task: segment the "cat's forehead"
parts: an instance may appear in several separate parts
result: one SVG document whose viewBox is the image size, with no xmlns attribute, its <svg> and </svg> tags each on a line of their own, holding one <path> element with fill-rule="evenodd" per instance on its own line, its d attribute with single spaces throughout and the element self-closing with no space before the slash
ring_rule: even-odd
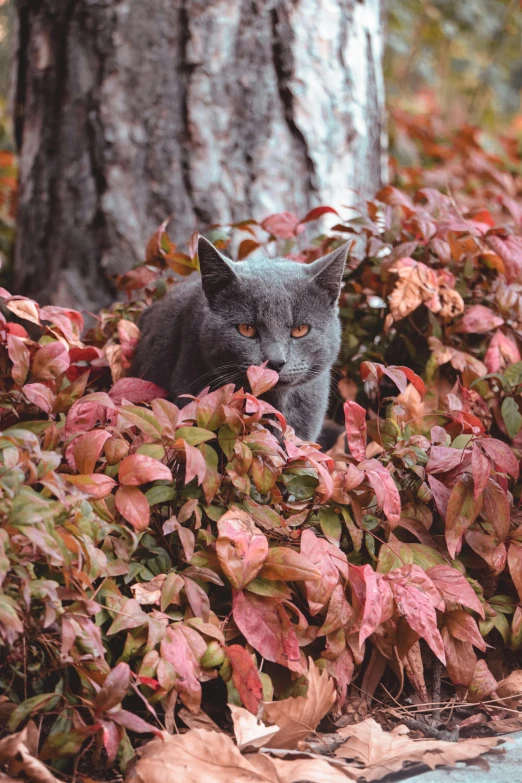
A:
<svg viewBox="0 0 522 783">
<path fill-rule="evenodd" d="M 273 258 L 254 256 L 243 261 L 234 263 L 234 270 L 241 281 L 245 283 L 251 282 L 261 285 L 262 288 L 267 287 L 284 289 L 288 285 L 300 287 L 306 286 L 310 281 L 306 271 L 306 266 L 298 262 L 283 258 Z"/>
</svg>

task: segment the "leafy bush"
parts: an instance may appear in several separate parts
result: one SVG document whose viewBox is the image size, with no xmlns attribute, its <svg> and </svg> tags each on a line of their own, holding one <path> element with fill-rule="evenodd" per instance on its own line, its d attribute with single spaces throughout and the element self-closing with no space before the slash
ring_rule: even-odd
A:
<svg viewBox="0 0 522 783">
<path fill-rule="evenodd" d="M 348 705 L 348 689 L 355 680 L 370 701 L 383 675 L 392 690 L 406 680 L 421 700 L 429 701 L 425 672 L 439 660 L 458 695 L 477 702 L 494 692 L 500 666 L 510 667 L 522 645 L 522 522 L 519 485 L 522 367 L 519 345 L 522 250 L 516 202 L 521 184 L 508 148 L 503 162 L 483 150 L 472 134 L 447 165 L 450 180 L 474 160 L 476 179 L 460 202 L 429 186 L 412 195 L 419 174 L 401 171 L 403 189 L 384 187 L 364 216 L 339 221 L 329 233 L 307 241 L 308 224 L 335 211 L 321 206 L 302 219 L 290 213 L 211 230 L 209 237 L 242 258 L 262 245 L 306 263 L 348 237 L 354 241 L 341 302 L 345 336 L 337 386 L 343 400 L 331 413 L 344 422 L 350 453 L 325 453 L 299 439 L 262 397 L 278 377 L 266 368 L 249 368 L 247 391 L 230 385 L 201 393 L 180 410 L 153 384 L 127 376 L 139 334 L 136 322 L 145 305 L 197 268 L 193 238 L 185 255 L 171 244 L 163 224 L 148 245 L 146 262 L 117 281 L 125 299 L 101 314 L 84 338 L 81 314 L 1 292 L 2 454 L 0 478 L 0 678 L 6 699 L 0 706 L 6 730 L 14 733 L 30 715 L 43 717 L 39 757 L 62 771 L 89 748 L 124 767 L 134 752 L 129 737 L 168 728 L 202 707 L 216 716 L 227 701 L 257 712 L 260 701 L 300 694 L 306 688 L 307 656 L 335 677 L 338 712 Z M 420 143 L 428 145 L 434 166 L 424 177 L 437 177 L 435 139 L 426 128 Z M 490 210 L 478 209 L 479 191 L 496 200 Z"/>
</svg>

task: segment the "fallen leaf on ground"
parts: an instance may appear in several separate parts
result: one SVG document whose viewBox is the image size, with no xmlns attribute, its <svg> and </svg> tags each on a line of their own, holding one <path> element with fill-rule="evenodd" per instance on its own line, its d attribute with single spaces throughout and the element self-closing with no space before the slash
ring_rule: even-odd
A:
<svg viewBox="0 0 522 783">
<path fill-rule="evenodd" d="M 387 775 L 401 771 L 405 762 L 416 762 L 425 764 L 432 769 L 439 765 L 452 766 L 458 761 L 470 760 L 478 757 L 495 747 L 499 742 L 498 737 L 489 738 L 468 739 L 457 743 L 434 740 L 413 740 L 408 736 L 409 730 L 404 725 L 399 725 L 391 732 L 384 732 L 379 724 L 371 717 L 361 723 L 339 730 L 338 735 L 347 737 L 347 741 L 335 751 L 335 757 L 362 763 L 361 769 L 350 765 L 349 770 L 353 775 L 357 772 L 361 779 L 367 781 L 376 781 Z"/>
<path fill-rule="evenodd" d="M 22 731 L 4 737 L 0 742 L 0 765 L 12 776 L 11 781 L 22 773 L 24 777 L 36 783 L 58 783 L 56 778 L 42 761 L 34 757 L 38 750 L 38 730 L 34 722 L 30 721 Z M 8 781 L 9 777 L 0 772 L 0 780 Z"/>
<path fill-rule="evenodd" d="M 317 783 L 346 783 L 347 776 L 324 759 L 279 760 L 260 753 L 243 755 L 226 734 L 199 730 L 192 730 L 182 735 L 167 736 L 163 739 L 151 741 L 138 750 L 139 759 L 131 769 L 125 783 L 164 783 L 167 779 L 181 783 L 256 783 L 296 783 L 308 780 Z"/>
<path fill-rule="evenodd" d="M 522 670 L 515 670 L 507 677 L 498 683 L 496 690 L 499 697 L 506 700 L 502 702 L 504 706 L 511 709 L 516 709 L 522 702 Z M 508 699 L 505 697 L 512 697 Z"/>
<path fill-rule="evenodd" d="M 189 729 L 196 729 L 212 730 L 218 732 L 222 732 L 222 730 L 212 719 L 208 714 L 201 710 L 197 713 L 193 713 L 185 707 L 183 707 L 178 711 L 177 715 Z"/>
<path fill-rule="evenodd" d="M 321 720 L 329 711 L 334 704 L 336 696 L 334 681 L 325 670 L 322 674 L 310 658 L 309 660 L 308 689 L 306 697 L 293 697 L 274 702 L 264 703 L 264 717 L 271 723 L 279 726 L 279 732 L 272 737 L 265 747 L 295 749 L 298 743 L 314 731 Z"/>
<path fill-rule="evenodd" d="M 504 719 L 492 720 L 487 723 L 487 728 L 496 734 L 500 735 L 522 731 L 522 714 L 518 717 L 512 717 Z"/>
<path fill-rule="evenodd" d="M 227 705 L 231 712 L 234 729 L 235 738 L 239 749 L 243 750 L 246 748 L 258 748 L 264 746 L 274 734 L 278 733 L 279 727 L 275 725 L 269 726 L 258 720 L 252 713 L 245 709 L 232 704 Z"/>
</svg>

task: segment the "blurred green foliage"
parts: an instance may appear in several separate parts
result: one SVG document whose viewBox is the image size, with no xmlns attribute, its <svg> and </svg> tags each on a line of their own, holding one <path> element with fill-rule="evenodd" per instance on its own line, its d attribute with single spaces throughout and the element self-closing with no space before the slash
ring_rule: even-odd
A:
<svg viewBox="0 0 522 783">
<path fill-rule="evenodd" d="M 454 126 L 469 123 L 492 130 L 520 112 L 522 83 L 522 13 L 520 0 L 430 0 L 394 0 L 388 7 L 387 49 L 385 59 L 385 75 L 389 106 L 420 112 L 438 113 Z"/>
</svg>

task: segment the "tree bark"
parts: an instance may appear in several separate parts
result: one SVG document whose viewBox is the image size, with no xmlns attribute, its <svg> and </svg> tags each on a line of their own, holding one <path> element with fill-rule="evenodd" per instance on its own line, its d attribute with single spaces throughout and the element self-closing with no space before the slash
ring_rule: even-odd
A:
<svg viewBox="0 0 522 783">
<path fill-rule="evenodd" d="M 112 278 L 142 259 L 147 238 L 168 215 L 174 215 L 170 233 L 181 246 L 198 227 L 290 210 L 302 214 L 317 204 L 350 205 L 374 193 L 385 173 L 382 70 L 381 65 L 383 39 L 380 0 L 17 0 L 16 83 L 14 93 L 15 134 L 20 156 L 20 197 L 15 272 L 15 288 L 44 302 L 94 309 L 113 299 Z"/>
</svg>

